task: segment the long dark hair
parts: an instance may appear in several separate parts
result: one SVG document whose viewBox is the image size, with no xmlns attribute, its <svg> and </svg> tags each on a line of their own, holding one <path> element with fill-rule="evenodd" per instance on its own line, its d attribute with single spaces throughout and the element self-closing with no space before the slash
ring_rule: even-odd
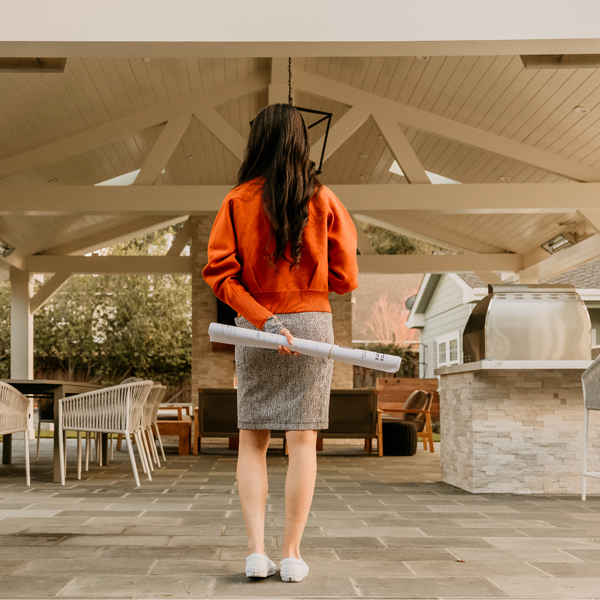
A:
<svg viewBox="0 0 600 600">
<path fill-rule="evenodd" d="M 289 104 L 274 104 L 266 107 L 259 113 L 253 122 L 243 162 L 238 173 L 238 185 L 260 178 L 265 179 L 262 194 L 263 207 L 271 225 L 271 231 L 275 238 L 276 246 L 269 258 L 273 264 L 283 256 L 287 245 L 291 244 L 291 260 L 290 269 L 299 263 L 302 251 L 302 235 L 308 221 L 308 203 L 321 189 L 323 185 L 316 179 L 315 164 L 310 158 L 310 143 L 306 126 L 300 112 Z M 271 238 L 269 237 L 267 253 Z"/>
</svg>

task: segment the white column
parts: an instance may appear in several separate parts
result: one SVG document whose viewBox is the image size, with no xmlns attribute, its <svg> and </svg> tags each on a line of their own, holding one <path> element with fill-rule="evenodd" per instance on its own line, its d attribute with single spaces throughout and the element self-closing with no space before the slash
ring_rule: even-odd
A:
<svg viewBox="0 0 600 600">
<path fill-rule="evenodd" d="M 14 270 L 10 273 L 11 289 L 11 379 L 33 379 L 33 315 L 31 311 L 30 302 L 33 295 L 33 274 Z M 31 439 L 34 434 L 33 417 L 32 415 L 29 425 Z M 33 415 L 32 399 L 29 413 Z"/>
</svg>

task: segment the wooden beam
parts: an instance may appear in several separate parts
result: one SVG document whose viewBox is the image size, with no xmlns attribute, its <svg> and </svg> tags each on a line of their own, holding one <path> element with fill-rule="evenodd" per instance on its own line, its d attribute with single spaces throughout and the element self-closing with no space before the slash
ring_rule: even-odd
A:
<svg viewBox="0 0 600 600">
<path fill-rule="evenodd" d="M 518 271 L 522 265 L 522 256 L 515 254 L 488 254 L 482 255 L 470 254 L 442 255 L 387 255 L 361 256 L 357 257 L 360 272 L 371 274 L 445 273 L 499 270 L 497 271 Z"/>
<path fill-rule="evenodd" d="M 45 249 L 42 253 L 55 255 L 84 254 L 104 247 L 108 247 L 127 240 L 179 223 L 188 217 L 179 215 L 177 216 L 147 216 L 123 222 L 123 217 L 118 217 L 102 223 L 102 227 L 96 228 L 90 227 L 86 236 Z"/>
<path fill-rule="evenodd" d="M 281 57 L 273 57 L 271 60 L 271 71 L 270 82 L 268 88 L 268 104 L 281 103 L 287 103 L 289 90 L 288 83 L 288 59 Z"/>
<path fill-rule="evenodd" d="M 4 267 L 5 270 L 12 271 L 16 270 L 19 271 L 26 271 L 26 257 L 19 252 L 15 250 L 8 256 L 4 258 L 0 258 L 0 262 Z"/>
<path fill-rule="evenodd" d="M 40 273 L 57 273 L 102 274 L 132 274 L 191 273 L 191 257 L 169 256 L 67 256 L 43 255 L 34 255 L 27 258 L 27 267 L 31 272 Z"/>
<path fill-rule="evenodd" d="M 184 224 L 182 228 L 178 233 L 166 254 L 168 256 L 180 256 L 190 239 L 192 235 L 192 227 L 189 218 Z"/>
<path fill-rule="evenodd" d="M 385 213 L 369 212 L 368 214 L 362 213 L 353 213 L 358 219 L 376 226 L 441 247 L 460 252 L 468 252 L 485 254 L 502 253 L 505 249 L 475 240 L 465 235 L 461 235 L 408 218 L 401 213 L 395 213 L 389 212 Z"/>
<path fill-rule="evenodd" d="M 409 183 L 414 184 L 429 184 L 431 183 L 424 169 L 401 129 L 396 119 L 388 114 L 377 110 L 373 115 L 375 122 L 394 157 Z"/>
<path fill-rule="evenodd" d="M 558 214 L 597 208 L 600 195 L 600 184 L 547 184 L 474 184 L 452 185 L 331 185 L 331 190 L 339 197 L 350 212 L 429 211 L 444 214 Z M 0 186 L 0 215 L 122 215 L 126 214 L 173 215 L 201 214 L 218 211 L 224 198 L 231 190 L 231 186 L 224 185 L 138 186 Z"/>
<path fill-rule="evenodd" d="M 142 130 L 168 121 L 201 106 L 211 107 L 263 89 L 268 83 L 268 71 L 260 71 L 237 80 L 192 96 L 188 96 L 163 105 L 157 106 L 58 141 L 0 161 L 0 178 L 25 170 L 39 167 L 71 157 L 112 142 Z"/>
<path fill-rule="evenodd" d="M 60 273 L 55 275 L 41 287 L 30 300 L 30 309 L 33 315 L 61 288 L 64 286 L 69 279 L 71 275 L 70 273 Z"/>
<path fill-rule="evenodd" d="M 175 149 L 189 125 L 191 117 L 191 111 L 176 117 L 174 117 L 167 122 L 145 160 L 143 165 L 134 182 L 134 185 L 154 185 L 170 159 Z"/>
<path fill-rule="evenodd" d="M 367 235 L 362 228 L 354 215 L 350 215 L 353 221 L 357 234 L 357 245 L 361 255 L 375 255 L 376 252 L 369 239 Z"/>
<path fill-rule="evenodd" d="M 360 128 L 370 116 L 369 112 L 361 107 L 352 107 L 331 127 L 327 138 L 326 151 L 324 157 L 324 161 L 328 159 L 344 142 Z M 311 159 L 317 164 L 321 154 L 324 142 L 324 135 L 311 147 Z"/>
<path fill-rule="evenodd" d="M 215 109 L 204 106 L 202 106 L 194 112 L 196 116 L 209 130 L 239 161 L 243 161 L 246 145 L 246 141 Z"/>
<path fill-rule="evenodd" d="M 600 181 L 600 169 L 581 164 L 512 140 L 406 105 L 376 95 L 342 83 L 303 71 L 297 71 L 295 75 L 296 87 L 310 94 L 355 106 L 360 106 L 374 114 L 379 112 L 404 124 L 446 139 L 450 139 L 466 145 L 484 150 L 578 181 Z"/>
</svg>

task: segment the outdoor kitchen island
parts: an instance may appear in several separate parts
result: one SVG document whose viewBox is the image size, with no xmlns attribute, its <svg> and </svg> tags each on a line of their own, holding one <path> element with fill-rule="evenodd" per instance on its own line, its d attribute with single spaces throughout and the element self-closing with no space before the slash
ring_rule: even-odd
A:
<svg viewBox="0 0 600 600">
<path fill-rule="evenodd" d="M 481 360 L 476 362 L 440 368 L 435 372 L 440 378 L 441 465 L 443 481 L 467 491 L 478 493 L 560 493 L 581 494 L 584 413 L 581 378 L 583 371 L 591 364 L 591 360 Z M 591 411 L 588 448 L 589 470 L 600 471 L 600 412 Z M 600 480 L 588 480 L 589 494 L 600 493 Z"/>
</svg>

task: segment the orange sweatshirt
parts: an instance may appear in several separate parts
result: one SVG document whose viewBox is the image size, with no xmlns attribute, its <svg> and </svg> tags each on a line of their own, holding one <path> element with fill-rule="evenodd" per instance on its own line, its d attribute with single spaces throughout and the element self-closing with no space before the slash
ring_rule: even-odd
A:
<svg viewBox="0 0 600 600">
<path fill-rule="evenodd" d="M 275 313 L 307 312 L 312 311 L 331 312 L 328 296 L 329 291 L 342 295 L 354 290 L 358 284 L 357 278 L 358 270 L 356 255 L 357 239 L 355 227 L 345 207 L 329 189 L 324 186 L 318 197 L 309 200 L 309 219 L 303 234 L 303 247 L 299 267 L 289 270 L 290 262 L 282 258 L 271 266 L 267 257 L 275 250 L 275 237 L 271 236 L 267 254 L 267 244 L 272 228 L 262 206 L 262 181 L 256 180 L 233 189 L 225 198 L 213 225 L 208 246 L 208 263 L 203 270 L 203 277 L 217 296 L 261 330 L 267 319 Z M 284 254 L 290 258 L 290 244 Z"/>
</svg>

